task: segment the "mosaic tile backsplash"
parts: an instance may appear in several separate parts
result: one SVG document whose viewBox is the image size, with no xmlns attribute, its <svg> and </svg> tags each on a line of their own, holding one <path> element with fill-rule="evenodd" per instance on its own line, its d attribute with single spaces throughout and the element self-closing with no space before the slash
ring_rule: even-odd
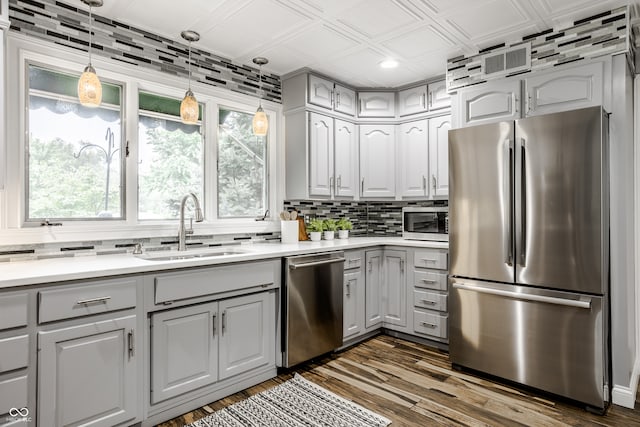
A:
<svg viewBox="0 0 640 427">
<path fill-rule="evenodd" d="M 188 78 L 188 46 L 177 33 L 175 39 L 170 39 L 112 20 L 99 16 L 99 8 L 93 11 L 93 54 L 136 66 L 186 78 Z M 9 8 L 10 30 L 79 50 L 88 51 L 89 25 L 88 11 L 60 1 L 48 0 L 9 0 Z M 263 73 L 259 84 L 259 70 L 254 67 L 236 63 L 198 48 L 197 43 L 192 43 L 192 80 L 281 103 L 281 84 L 280 77 L 273 74 Z"/>
<path fill-rule="evenodd" d="M 338 219 L 345 217 L 353 222 L 353 230 L 349 233 L 354 236 L 402 236 L 402 208 L 406 206 L 448 206 L 448 200 L 437 200 L 435 201 L 394 201 L 382 202 L 362 201 L 358 202 L 352 201 L 285 201 L 284 208 L 290 210 L 294 208 L 302 214 L 307 222 L 309 217 L 328 218 Z"/>
<path fill-rule="evenodd" d="M 630 38 L 632 33 L 628 24 L 627 7 L 622 7 L 613 10 L 601 13 L 591 17 L 575 21 L 571 27 L 557 31 L 550 29 L 523 37 L 523 39 L 510 44 L 504 43 L 484 49 L 474 56 L 463 56 L 452 58 L 447 61 L 447 71 L 446 75 L 448 91 L 484 82 L 494 78 L 504 78 L 505 74 L 498 74 L 494 77 L 483 75 L 482 64 L 482 56 L 509 47 L 514 47 L 527 43 L 531 43 L 531 66 L 529 70 L 513 73 L 506 76 L 526 73 L 581 60 L 620 53 L 634 53 L 630 49 Z"/>
</svg>

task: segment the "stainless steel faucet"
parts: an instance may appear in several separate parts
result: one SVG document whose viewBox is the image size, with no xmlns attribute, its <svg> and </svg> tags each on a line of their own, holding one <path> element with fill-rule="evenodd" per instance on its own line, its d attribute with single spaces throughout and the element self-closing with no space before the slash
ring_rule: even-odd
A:
<svg viewBox="0 0 640 427">
<path fill-rule="evenodd" d="M 193 230 L 192 227 L 188 230 L 185 229 L 184 222 L 184 216 L 185 206 L 188 198 L 191 197 L 193 200 L 195 207 L 195 222 L 202 222 L 204 218 L 202 212 L 199 201 L 195 193 L 189 193 L 182 197 L 180 205 L 180 216 L 179 220 L 178 241 L 179 239 L 178 247 L 178 251 L 182 251 L 186 250 L 186 234 L 193 234 Z"/>
</svg>

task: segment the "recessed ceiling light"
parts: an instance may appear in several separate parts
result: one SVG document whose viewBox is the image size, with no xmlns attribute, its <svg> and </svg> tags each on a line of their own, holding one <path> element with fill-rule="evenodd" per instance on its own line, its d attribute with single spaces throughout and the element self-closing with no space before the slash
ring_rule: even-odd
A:
<svg viewBox="0 0 640 427">
<path fill-rule="evenodd" d="M 398 65 L 398 61 L 397 61 L 393 59 L 387 59 L 379 63 L 380 67 L 383 68 L 396 68 Z"/>
</svg>

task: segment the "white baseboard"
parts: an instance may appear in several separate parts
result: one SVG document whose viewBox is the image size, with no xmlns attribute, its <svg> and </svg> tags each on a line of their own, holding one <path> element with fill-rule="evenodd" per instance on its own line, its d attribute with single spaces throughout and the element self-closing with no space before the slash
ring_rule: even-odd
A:
<svg viewBox="0 0 640 427">
<path fill-rule="evenodd" d="M 640 374 L 640 359 L 637 358 L 634 367 L 631 378 L 629 387 L 617 386 L 619 385 L 614 386 L 612 392 L 612 403 L 621 406 L 632 409 L 634 409 L 638 387 L 638 382 Z"/>
</svg>

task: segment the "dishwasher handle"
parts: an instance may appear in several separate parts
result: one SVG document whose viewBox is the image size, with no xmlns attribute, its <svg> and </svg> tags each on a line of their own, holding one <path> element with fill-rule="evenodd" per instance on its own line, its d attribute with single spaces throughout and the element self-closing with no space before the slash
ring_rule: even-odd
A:
<svg viewBox="0 0 640 427">
<path fill-rule="evenodd" d="M 309 262 L 297 264 L 290 264 L 289 267 L 291 269 L 295 269 L 309 267 L 329 264 L 334 263 L 344 262 L 346 258 L 337 258 L 333 259 L 330 259 L 326 260 Z"/>
</svg>

